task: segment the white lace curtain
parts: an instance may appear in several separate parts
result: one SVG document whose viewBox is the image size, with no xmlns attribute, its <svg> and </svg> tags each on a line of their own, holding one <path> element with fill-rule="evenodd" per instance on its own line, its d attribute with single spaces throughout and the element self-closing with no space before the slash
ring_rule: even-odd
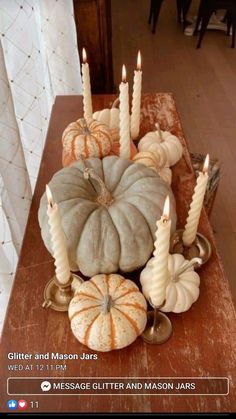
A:
<svg viewBox="0 0 236 419">
<path fill-rule="evenodd" d="M 27 218 L 36 181 L 52 104 L 56 95 L 81 94 L 81 78 L 72 0 L 0 0 L 0 331 L 5 312 L 24 233 Z"/>
</svg>

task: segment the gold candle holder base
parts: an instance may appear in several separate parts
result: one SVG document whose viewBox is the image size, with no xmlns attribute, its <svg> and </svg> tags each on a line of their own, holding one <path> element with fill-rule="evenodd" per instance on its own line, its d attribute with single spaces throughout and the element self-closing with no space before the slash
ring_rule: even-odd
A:
<svg viewBox="0 0 236 419">
<path fill-rule="evenodd" d="M 209 241 L 205 236 L 200 233 L 197 233 L 195 241 L 189 246 L 185 246 L 182 239 L 183 234 L 184 230 L 179 228 L 172 236 L 170 242 L 170 254 L 178 253 L 184 255 L 185 259 L 190 260 L 196 257 L 202 258 L 202 263 L 201 265 L 196 265 L 196 268 L 198 268 L 203 264 L 207 262 L 211 256 L 212 250 L 211 245 Z"/>
<path fill-rule="evenodd" d="M 46 285 L 44 291 L 44 303 L 42 304 L 43 308 L 50 308 L 54 310 L 63 312 L 68 311 L 69 304 L 73 296 L 75 291 L 83 281 L 83 279 L 75 274 L 71 274 L 71 276 L 69 280 L 66 284 L 62 284 L 58 282 L 58 281 L 55 275 Z"/>
<path fill-rule="evenodd" d="M 167 316 L 163 313 L 159 311 L 160 310 L 156 307 L 155 306 L 154 311 L 148 311 L 147 316 L 148 316 L 146 328 L 145 329 L 141 336 L 144 341 L 149 344 L 161 344 L 166 342 L 170 337 L 172 333 L 172 326 L 171 322 Z"/>
</svg>

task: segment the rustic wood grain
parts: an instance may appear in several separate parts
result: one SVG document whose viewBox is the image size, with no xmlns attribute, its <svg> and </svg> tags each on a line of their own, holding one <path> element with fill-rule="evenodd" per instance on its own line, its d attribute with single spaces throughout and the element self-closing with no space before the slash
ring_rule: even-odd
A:
<svg viewBox="0 0 236 419">
<path fill-rule="evenodd" d="M 208 237 L 213 247 L 212 259 L 201 269 L 201 290 L 199 299 L 186 314 L 169 314 L 173 327 L 173 335 L 169 341 L 159 346 L 146 345 L 139 337 L 129 348 L 109 353 L 99 353 L 97 361 L 67 361 L 67 372 L 46 371 L 28 372 L 8 372 L 7 367 L 7 352 L 26 352 L 31 353 L 44 352 L 77 353 L 93 353 L 75 340 L 71 332 L 67 314 L 41 308 L 44 287 L 54 272 L 53 260 L 46 250 L 41 239 L 37 218 L 37 212 L 40 198 L 44 191 L 45 185 L 56 171 L 61 168 L 61 134 L 67 124 L 82 115 L 81 98 L 76 96 L 57 97 L 52 112 L 45 149 L 25 236 L 2 337 L 0 372 L 2 383 L 1 406 L 5 406 L 9 398 L 6 394 L 6 378 L 10 376 L 69 377 L 109 376 L 160 377 L 198 377 L 209 376 L 230 378 L 230 392 L 228 396 L 117 396 L 96 397 L 92 396 L 75 397 L 45 396 L 29 396 L 27 400 L 40 400 L 40 411 L 65 412 L 205 412 L 227 412 L 234 411 L 236 407 L 235 393 L 236 379 L 236 316 L 227 280 L 216 248 L 213 234 L 205 212 L 201 216 L 200 231 Z M 185 149 L 184 156 L 173 169 L 173 188 L 176 199 L 179 226 L 183 226 L 194 185 L 194 175 L 184 136 L 172 94 L 147 94 L 142 97 L 142 124 L 141 135 L 148 130 L 153 128 L 154 122 L 158 120 L 162 128 L 167 129 L 179 136 Z M 106 108 L 113 100 L 113 96 L 94 96 L 94 109 Z M 132 278 L 138 280 L 138 274 L 133 274 Z M 57 364 L 50 360 L 48 364 Z M 9 361 L 12 365 L 18 361 Z"/>
</svg>

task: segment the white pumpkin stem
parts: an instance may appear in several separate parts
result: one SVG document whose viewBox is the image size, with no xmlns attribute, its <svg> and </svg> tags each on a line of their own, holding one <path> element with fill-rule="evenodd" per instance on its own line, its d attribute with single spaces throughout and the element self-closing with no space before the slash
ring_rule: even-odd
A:
<svg viewBox="0 0 236 419">
<path fill-rule="evenodd" d="M 116 98 L 112 104 L 111 108 L 118 108 L 119 106 L 119 98 Z"/>
<path fill-rule="evenodd" d="M 104 297 L 103 306 L 103 314 L 108 314 L 110 311 L 112 304 L 112 297 L 108 294 L 107 293 Z"/>
<path fill-rule="evenodd" d="M 113 201 L 113 198 L 110 192 L 107 188 L 105 184 L 98 174 L 94 171 L 94 169 L 89 168 L 85 168 L 84 173 L 84 178 L 88 180 L 91 178 L 97 181 L 98 182 L 101 189 L 101 194 L 98 196 L 96 201 L 100 204 L 106 206 L 106 207 L 110 206 Z"/>
<path fill-rule="evenodd" d="M 163 135 L 161 130 L 160 127 L 159 123 L 156 123 L 155 126 L 158 132 L 159 136 L 161 140 L 162 143 L 163 141 Z"/>
<path fill-rule="evenodd" d="M 202 259 L 198 258 L 194 258 L 189 261 L 185 261 L 174 274 L 173 277 L 173 281 L 178 281 L 178 277 L 191 267 L 195 265 L 201 265 L 202 263 Z"/>
</svg>

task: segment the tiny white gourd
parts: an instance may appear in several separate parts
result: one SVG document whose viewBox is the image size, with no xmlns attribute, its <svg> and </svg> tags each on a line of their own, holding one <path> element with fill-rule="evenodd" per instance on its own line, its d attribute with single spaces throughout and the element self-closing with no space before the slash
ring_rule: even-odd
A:
<svg viewBox="0 0 236 419">
<path fill-rule="evenodd" d="M 166 291 L 166 300 L 164 306 L 161 307 L 161 311 L 179 313 L 189 310 L 193 303 L 198 299 L 199 295 L 200 277 L 194 270 L 194 264 L 201 264 L 201 259 L 195 258 L 188 262 L 181 254 L 174 254 L 168 256 L 168 266 L 169 276 Z M 142 287 L 142 292 L 149 301 L 152 284 L 152 267 L 154 258 L 151 258 L 141 273 L 140 280 Z"/>
<path fill-rule="evenodd" d="M 117 108 L 115 107 L 118 101 L 118 99 L 116 99 L 113 104 L 111 108 L 107 108 L 97 111 L 93 113 L 93 118 L 98 121 L 105 124 L 106 125 L 111 129 L 119 129 L 119 108 Z"/>
<path fill-rule="evenodd" d="M 173 166 L 179 161 L 182 156 L 183 152 L 183 148 L 179 138 L 167 131 L 160 130 L 159 126 L 160 125 L 156 124 L 157 129 L 156 131 L 148 132 L 140 141 L 138 145 L 138 151 L 150 151 L 154 152 L 158 154 L 164 153 L 166 155 L 167 159 L 168 166 Z"/>
<path fill-rule="evenodd" d="M 166 162 L 156 153 L 151 151 L 142 151 L 140 152 L 139 152 L 134 156 L 132 160 L 136 163 L 142 164 L 150 168 L 156 172 L 164 181 L 170 185 L 171 185 L 172 179 L 172 172 L 170 168 L 166 166 L 162 165 Z"/>
</svg>

